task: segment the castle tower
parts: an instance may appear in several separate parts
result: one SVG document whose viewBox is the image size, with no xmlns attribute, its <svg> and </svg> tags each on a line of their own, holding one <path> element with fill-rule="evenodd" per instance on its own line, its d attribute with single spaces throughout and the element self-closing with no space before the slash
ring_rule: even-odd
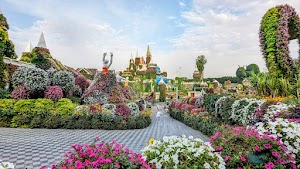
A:
<svg viewBox="0 0 300 169">
<path fill-rule="evenodd" d="M 46 48 L 47 50 L 46 44 L 43 32 L 42 32 L 40 36 L 39 41 L 37 45 L 37 47 L 39 47 Z"/>
<path fill-rule="evenodd" d="M 30 42 L 29 42 L 24 52 L 31 52 L 33 49 L 32 43 Z"/>
<path fill-rule="evenodd" d="M 149 44 L 148 46 L 146 56 L 146 64 L 149 64 L 151 62 L 152 58 L 152 56 L 150 51 Z"/>
</svg>

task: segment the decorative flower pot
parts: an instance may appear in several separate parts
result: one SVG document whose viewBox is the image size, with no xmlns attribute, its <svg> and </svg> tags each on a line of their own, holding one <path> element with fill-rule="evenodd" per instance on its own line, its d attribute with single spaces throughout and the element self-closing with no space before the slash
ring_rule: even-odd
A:
<svg viewBox="0 0 300 169">
<path fill-rule="evenodd" d="M 248 154 L 249 162 L 253 165 L 258 165 L 263 164 L 267 161 L 265 160 L 267 155 L 265 154 L 267 153 L 257 153 L 249 152 Z"/>
</svg>

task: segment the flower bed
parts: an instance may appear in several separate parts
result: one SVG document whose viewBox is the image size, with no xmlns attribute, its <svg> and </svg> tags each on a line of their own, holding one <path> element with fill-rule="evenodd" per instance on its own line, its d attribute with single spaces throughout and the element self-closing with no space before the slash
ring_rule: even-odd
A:
<svg viewBox="0 0 300 169">
<path fill-rule="evenodd" d="M 120 168 L 143 169 L 151 169 L 150 165 L 144 159 L 141 154 L 137 154 L 121 145 L 113 141 L 110 143 L 101 142 L 103 143 L 95 143 L 100 139 L 96 137 L 96 140 L 90 145 L 82 145 L 78 144 L 72 145 L 73 151 L 65 152 L 65 159 L 58 163 L 53 165 L 51 169 L 69 169 L 74 168 L 78 169 L 91 168 Z M 45 166 L 40 169 L 46 169 L 47 167 Z"/>
<path fill-rule="evenodd" d="M 206 110 L 203 108 L 192 109 L 193 104 L 187 104 L 187 101 L 179 102 L 174 100 L 169 106 L 169 112 L 172 117 L 201 132 L 209 136 L 214 140 L 219 135 L 224 140 L 213 141 L 214 145 L 217 150 L 222 151 L 222 155 L 230 169 L 244 166 L 248 167 L 275 168 L 293 168 L 300 167 L 300 118 L 299 107 L 292 105 L 285 104 L 275 100 L 269 99 L 264 100 L 251 98 L 234 98 L 230 96 L 225 96 L 209 95 L 204 99 L 204 103 Z M 275 151 L 270 151 L 263 147 L 262 143 L 273 145 Z M 234 128 L 224 130 L 224 126 L 228 126 L 228 124 Z M 260 149 L 263 153 L 256 151 L 252 148 Z M 239 134 L 232 134 L 239 130 Z M 259 164 L 254 164 L 256 161 L 260 161 Z M 281 158 L 275 156 L 279 153 Z M 230 160 L 228 158 L 235 157 Z M 267 143 L 269 139 L 271 142 Z"/>
<path fill-rule="evenodd" d="M 149 140 L 149 145 L 145 147 L 142 151 L 145 158 L 149 164 L 155 165 L 157 169 L 164 168 L 202 168 L 221 169 L 225 169 L 225 163 L 223 159 L 219 154 L 215 153 L 213 148 L 211 147 L 209 143 L 204 143 L 199 139 L 195 139 L 192 137 L 187 138 L 184 136 L 179 137 L 173 136 L 168 137 L 164 137 L 162 141 L 157 141 L 153 139 Z"/>
<path fill-rule="evenodd" d="M 55 102 L 50 99 L 25 99 L 16 101 L 11 99 L 0 99 L 0 127 L 41 128 L 57 128 L 80 129 L 107 129 L 111 130 L 118 129 L 135 129 L 144 128 L 150 125 L 152 113 L 151 109 L 147 109 L 140 111 L 135 103 L 130 103 L 130 109 L 126 104 L 122 104 L 123 107 L 127 107 L 128 112 L 124 113 L 114 107 L 117 107 L 112 104 L 106 104 L 101 106 L 100 104 L 82 105 L 76 105 L 69 99 L 63 98 Z"/>
</svg>

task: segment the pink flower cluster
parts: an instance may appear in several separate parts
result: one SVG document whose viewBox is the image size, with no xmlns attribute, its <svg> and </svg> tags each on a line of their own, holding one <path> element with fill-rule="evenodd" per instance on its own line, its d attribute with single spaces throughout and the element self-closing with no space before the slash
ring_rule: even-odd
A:
<svg viewBox="0 0 300 169">
<path fill-rule="evenodd" d="M 88 144 L 83 145 L 75 144 L 71 147 L 75 150 L 72 152 L 65 152 L 65 159 L 57 165 L 53 165 L 51 169 L 73 169 L 96 168 L 126 168 L 143 169 L 147 169 L 154 168 L 154 165 L 150 166 L 142 156 L 141 154 L 134 153 L 134 152 L 117 143 L 113 141 L 109 144 L 103 142 L 99 144 L 94 143 L 90 145 Z M 46 169 L 46 166 L 45 166 L 40 169 Z M 98 140 L 100 138 L 95 138 Z"/>
<path fill-rule="evenodd" d="M 124 117 L 128 118 L 130 114 L 130 110 L 128 106 L 127 105 L 123 103 L 120 103 L 116 105 L 116 115 L 124 116 Z"/>
<path fill-rule="evenodd" d="M 57 86 L 50 86 L 45 90 L 44 94 L 45 96 L 45 98 L 52 99 L 54 101 L 56 101 L 63 97 L 63 89 L 62 91 L 61 87 Z"/>
</svg>

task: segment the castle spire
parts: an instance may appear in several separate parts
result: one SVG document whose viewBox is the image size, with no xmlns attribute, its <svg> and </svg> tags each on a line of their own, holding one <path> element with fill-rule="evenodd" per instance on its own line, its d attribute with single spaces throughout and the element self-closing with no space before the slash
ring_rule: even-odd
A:
<svg viewBox="0 0 300 169">
<path fill-rule="evenodd" d="M 42 32 L 40 36 L 39 41 L 37 45 L 37 47 L 47 48 L 46 45 L 46 44 L 43 32 Z"/>
<path fill-rule="evenodd" d="M 132 52 L 131 53 L 131 59 L 133 59 Z"/>
<path fill-rule="evenodd" d="M 152 59 L 152 56 L 150 51 L 149 44 L 147 48 L 146 60 L 146 64 L 150 63 Z"/>
<path fill-rule="evenodd" d="M 31 42 L 29 42 L 24 52 L 31 52 L 32 51 L 33 47 Z"/>
</svg>

